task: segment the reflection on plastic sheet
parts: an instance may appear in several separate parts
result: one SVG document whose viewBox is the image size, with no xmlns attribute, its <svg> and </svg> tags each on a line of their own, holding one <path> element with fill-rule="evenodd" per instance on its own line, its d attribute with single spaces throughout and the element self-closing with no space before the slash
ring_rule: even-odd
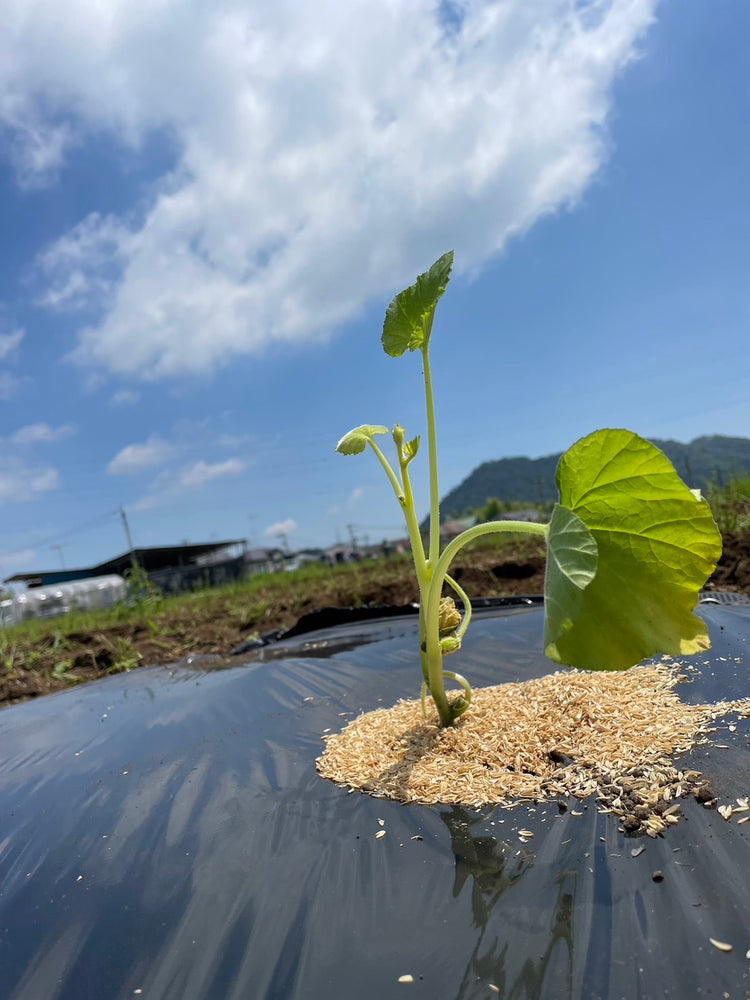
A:
<svg viewBox="0 0 750 1000">
<path fill-rule="evenodd" d="M 416 622 L 405 628 L 369 626 L 366 645 L 341 644 L 328 658 L 295 656 L 213 672 L 143 669 L 0 712 L 0 791 L 4 809 L 0 841 L 0 945 L 3 1000 L 76 1000 L 91 996 L 120 1000 L 137 996 L 162 1000 L 390 1000 L 489 1000 L 563 1000 L 748 996 L 750 827 L 686 800 L 683 820 L 660 839 L 625 836 L 614 816 L 598 814 L 596 803 L 529 803 L 512 810 L 409 806 L 348 792 L 318 777 L 315 764 L 324 730 L 342 726 L 351 714 L 411 696 L 419 668 L 413 654 Z M 540 609 L 479 619 L 462 653 L 465 669 L 477 684 L 541 675 L 551 669 L 541 652 Z M 697 659 L 681 694 L 702 700 L 747 695 L 750 684 L 744 659 L 750 628 L 748 609 L 704 608 L 715 648 Z M 747 795 L 749 720 L 740 720 L 711 744 L 697 746 L 683 765 L 700 769 L 723 796 Z M 710 938 L 733 945 L 731 953 L 717 950 Z"/>
</svg>

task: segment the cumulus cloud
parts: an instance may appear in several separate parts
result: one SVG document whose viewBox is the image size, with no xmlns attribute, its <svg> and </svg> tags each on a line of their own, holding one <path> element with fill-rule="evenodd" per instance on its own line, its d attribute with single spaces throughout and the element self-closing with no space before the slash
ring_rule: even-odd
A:
<svg viewBox="0 0 750 1000">
<path fill-rule="evenodd" d="M 197 460 L 183 467 L 181 471 L 175 467 L 175 462 L 162 469 L 148 488 L 147 492 L 129 507 L 135 511 L 145 511 L 174 504 L 185 491 L 199 488 L 211 481 L 221 477 L 240 474 L 245 468 L 246 463 L 236 457 L 226 460 L 213 463 Z M 179 452 L 179 447 L 175 445 L 174 450 Z"/>
<path fill-rule="evenodd" d="M 107 467 L 107 472 L 114 475 L 131 474 L 160 465 L 168 458 L 172 451 L 172 446 L 158 437 L 152 435 L 144 444 L 130 444 L 124 447 L 110 462 Z"/>
<path fill-rule="evenodd" d="M 606 125 L 614 77 L 637 53 L 638 42 L 654 17 L 655 0 L 461 0 L 448 6 L 431 0 L 401 0 L 373 6 L 370 0 L 270 0 L 152 4 L 151 0 L 69 0 L 39 0 L 34 5 L 6 4 L 0 10 L 0 121 L 13 141 L 6 146 L 21 178 L 49 180 L 72 144 L 107 135 L 136 149 L 146 136 L 159 131 L 174 139 L 176 162 L 146 205 L 124 218 L 92 214 L 48 249 L 38 263 L 47 283 L 41 298 L 52 309 L 90 309 L 74 357 L 85 365 L 146 378 L 211 372 L 240 354 L 258 353 L 271 342 L 323 339 L 373 297 L 392 292 L 446 249 L 456 248 L 458 267 L 473 271 L 543 215 L 575 203 L 607 156 Z"/>
<path fill-rule="evenodd" d="M 20 328 L 9 334 L 4 334 L 0 335 L 0 361 L 4 360 L 19 346 L 25 335 L 25 331 Z"/>
<path fill-rule="evenodd" d="M 34 499 L 38 495 L 54 489 L 58 486 L 59 478 L 57 470 L 50 467 L 32 466 L 13 456 L 5 455 L 0 457 L 0 501 L 22 502 Z"/>
<path fill-rule="evenodd" d="M 216 478 L 228 475 L 235 475 L 244 470 L 244 463 L 238 459 L 234 458 L 225 461 L 211 464 L 201 460 L 184 469 L 180 477 L 180 481 L 183 486 L 190 487 L 200 486 Z"/>
<path fill-rule="evenodd" d="M 75 310 L 85 306 L 93 300 L 106 304 L 115 284 L 115 279 L 128 251 L 128 232 L 124 225 L 111 216 L 102 217 L 97 213 L 92 213 L 70 231 L 42 252 L 37 259 L 37 268 L 47 281 L 46 287 L 36 303 L 60 311 Z"/>
<path fill-rule="evenodd" d="M 68 424 L 52 427 L 45 423 L 36 423 L 19 428 L 11 437 L 12 443 L 19 445 L 27 445 L 53 443 L 69 437 L 75 433 L 75 426 Z"/>
<path fill-rule="evenodd" d="M 270 525 L 264 530 L 264 535 L 268 537 L 281 537 L 286 536 L 294 532 L 298 527 L 297 523 L 293 518 L 288 518 Z"/>
</svg>

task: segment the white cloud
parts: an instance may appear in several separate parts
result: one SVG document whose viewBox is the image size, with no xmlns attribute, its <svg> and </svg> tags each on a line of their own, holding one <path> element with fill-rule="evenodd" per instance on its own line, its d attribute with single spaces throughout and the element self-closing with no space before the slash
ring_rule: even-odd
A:
<svg viewBox="0 0 750 1000">
<path fill-rule="evenodd" d="M 10 438 L 13 443 L 19 445 L 27 445 L 51 443 L 65 439 L 76 433 L 73 425 L 68 424 L 52 427 L 45 423 L 35 423 L 18 429 Z"/>
<path fill-rule="evenodd" d="M 257 446 L 258 440 L 258 435 L 250 433 L 219 433 L 215 440 L 217 447 L 232 449 L 249 446 Z"/>
<path fill-rule="evenodd" d="M 23 384 L 28 383 L 29 379 L 25 377 L 19 377 L 7 371 L 2 371 L 0 374 L 0 399 L 7 400 L 15 396 Z"/>
<path fill-rule="evenodd" d="M 0 571 L 4 575 L 9 573 L 14 570 L 22 569 L 31 564 L 35 557 L 35 551 L 32 549 L 26 549 L 0 553 Z"/>
<path fill-rule="evenodd" d="M 22 328 L 18 328 L 9 333 L 0 334 L 0 361 L 15 361 L 18 348 L 25 336 L 25 332 Z M 16 395 L 22 385 L 29 380 L 23 376 L 18 376 L 7 370 L 2 370 L 0 374 L 0 400 L 7 400 Z"/>
<path fill-rule="evenodd" d="M 136 473 L 148 468 L 160 465 L 168 458 L 172 451 L 172 446 L 156 436 L 152 435 L 144 444 L 128 444 L 111 460 L 107 467 L 107 472 L 115 475 Z"/>
<path fill-rule="evenodd" d="M 139 402 L 141 397 L 139 393 L 133 390 L 124 389 L 118 391 L 113 394 L 110 400 L 110 404 L 113 406 L 120 406 L 133 405 Z"/>
<path fill-rule="evenodd" d="M 183 486 L 190 487 L 201 486 L 213 479 L 227 475 L 236 475 L 244 469 L 244 463 L 238 459 L 234 458 L 221 462 L 210 464 L 201 460 L 184 469 L 180 477 L 180 481 Z"/>
<path fill-rule="evenodd" d="M 44 186 L 55 178 L 58 169 L 63 162 L 68 148 L 75 143 L 68 124 L 47 120 L 35 105 L 34 99 L 23 86 L 13 85 L 13 67 L 5 61 L 6 74 L 0 73 L 0 79 L 10 77 L 10 81 L 0 97 L 0 130 L 5 129 L 5 154 L 15 168 L 19 184 L 24 189 L 32 189 Z M 9 20 L 10 11 L 4 9 L 0 14 L 4 21 Z M 6 47 L 13 42 L 6 34 L 4 40 Z M 3 58 L 9 54 L 0 49 Z"/>
<path fill-rule="evenodd" d="M 92 299 L 105 304 L 116 284 L 115 279 L 119 268 L 127 256 L 129 245 L 129 234 L 125 226 L 112 217 L 102 217 L 97 213 L 92 213 L 37 257 L 37 269 L 47 280 L 47 287 L 36 303 L 59 311 L 74 310 L 85 307 Z"/>
<path fill-rule="evenodd" d="M 264 530 L 264 535 L 270 537 L 276 537 L 285 536 L 290 534 L 297 530 L 298 526 L 297 522 L 290 517 L 284 520 L 270 525 Z"/>
<path fill-rule="evenodd" d="M 59 479 L 57 471 L 53 468 L 32 466 L 13 456 L 5 455 L 0 457 L 0 501 L 22 502 L 34 499 L 37 495 L 55 489 L 58 485 Z"/>
<path fill-rule="evenodd" d="M 358 504 L 364 496 L 365 492 L 364 488 L 360 487 L 356 487 L 352 491 L 345 502 L 342 504 L 338 504 L 332 507 L 330 513 L 335 514 L 340 514 L 347 510 L 349 510 Z"/>
<path fill-rule="evenodd" d="M 19 346 L 25 335 L 25 331 L 20 328 L 9 334 L 4 334 L 0 335 L 0 360 L 4 360 L 7 357 Z"/>
<path fill-rule="evenodd" d="M 47 250 L 39 262 L 48 284 L 42 298 L 51 308 L 96 307 L 96 319 L 81 331 L 75 357 L 83 364 L 148 378 L 212 371 L 239 354 L 259 352 L 271 342 L 323 339 L 373 297 L 394 292 L 446 249 L 456 248 L 458 267 L 476 271 L 512 237 L 546 214 L 575 203 L 607 156 L 606 125 L 614 77 L 630 60 L 653 17 L 655 0 L 460 0 L 448 25 L 436 0 L 398 0 L 373 6 L 370 0 L 255 0 L 187 0 L 180 4 L 147 0 L 39 0 L 34 4 L 4 4 L 0 9 L 0 119 L 12 139 L 10 155 L 25 182 L 53 177 L 71 144 L 107 134 L 134 148 L 155 129 L 174 138 L 177 163 L 138 218 L 92 215 Z"/>
<path fill-rule="evenodd" d="M 173 504 L 178 494 L 176 487 L 176 480 L 173 470 L 168 467 L 159 472 L 155 479 L 149 485 L 146 493 L 135 502 L 128 505 L 128 509 L 134 511 L 144 511 L 166 506 Z"/>
</svg>

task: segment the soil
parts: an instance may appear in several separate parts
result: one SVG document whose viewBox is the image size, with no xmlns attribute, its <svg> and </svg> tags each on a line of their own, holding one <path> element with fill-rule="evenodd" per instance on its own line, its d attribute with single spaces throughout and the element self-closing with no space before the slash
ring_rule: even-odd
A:
<svg viewBox="0 0 750 1000">
<path fill-rule="evenodd" d="M 264 635 L 292 627 L 303 615 L 326 608 L 410 604 L 418 599 L 410 562 L 405 558 L 382 563 L 360 564 L 356 574 L 332 572 L 329 576 L 298 580 L 284 579 L 284 575 L 243 600 L 235 595 L 231 603 L 219 593 L 203 592 L 187 602 L 156 604 L 138 618 L 92 631 L 69 632 L 64 625 L 33 641 L 7 632 L 0 667 L 0 706 L 8 705 L 138 666 L 170 664 L 194 655 L 227 657 L 253 635 Z M 496 549 L 475 549 L 456 561 L 450 573 L 471 597 L 543 594 L 545 560 L 543 550 L 517 552 L 502 559 Z M 726 536 L 722 558 L 706 588 L 750 593 L 750 536 Z"/>
<path fill-rule="evenodd" d="M 723 536 L 723 552 L 715 571 L 705 588 L 720 591 L 740 592 L 750 595 L 750 534 L 728 534 Z"/>
</svg>

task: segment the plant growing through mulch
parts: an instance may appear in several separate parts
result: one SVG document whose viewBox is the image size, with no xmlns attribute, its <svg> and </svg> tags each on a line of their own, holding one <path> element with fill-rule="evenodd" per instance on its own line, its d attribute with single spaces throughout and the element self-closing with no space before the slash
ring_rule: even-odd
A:
<svg viewBox="0 0 750 1000">
<path fill-rule="evenodd" d="M 547 524 L 500 520 L 473 525 L 441 550 L 436 431 L 429 349 L 436 309 L 450 278 L 454 254 L 448 252 L 389 304 L 381 344 L 392 358 L 419 351 L 424 376 L 430 504 L 429 537 L 424 546 L 414 503 L 410 468 L 419 451 L 420 437 L 409 438 L 398 423 L 391 432 L 397 463 L 392 466 L 376 439 L 389 431 L 384 425 L 360 425 L 338 441 L 337 452 L 358 455 L 369 446 L 384 469 L 406 520 L 420 596 L 419 653 L 423 679 L 421 698 L 363 714 L 340 733 L 325 736 L 326 750 L 317 763 L 321 775 L 353 789 L 406 802 L 448 803 L 477 807 L 490 803 L 510 804 L 559 796 L 599 797 L 601 811 L 616 814 L 626 830 L 657 835 L 678 820 L 681 798 L 691 794 L 706 804 L 714 796 L 698 772 L 680 772 L 671 759 L 704 738 L 712 719 L 729 713 L 750 714 L 750 701 L 691 706 L 683 704 L 673 689 L 680 675 L 670 658 L 706 651 L 710 645 L 706 624 L 694 612 L 699 593 L 721 555 L 721 537 L 706 501 L 682 482 L 661 450 L 628 430 L 601 429 L 579 440 L 561 457 L 556 474 L 560 497 Z M 471 601 L 450 570 L 454 559 L 471 541 L 509 532 L 543 540 L 546 545 L 544 648 L 547 656 L 561 664 L 585 670 L 561 671 L 540 679 L 474 691 L 462 674 L 444 668 L 444 656 L 458 653 L 471 618 Z M 670 662 L 627 669 L 656 654 Z M 446 679 L 459 685 L 459 693 L 448 697 Z M 446 583 L 462 604 L 442 594 Z"/>
<path fill-rule="evenodd" d="M 721 552 L 721 538 L 707 503 L 680 480 L 673 466 L 658 448 L 628 430 L 601 429 L 576 442 L 561 458 L 556 475 L 560 496 L 548 524 L 507 520 L 486 522 L 467 529 L 441 550 L 436 424 L 429 350 L 437 304 L 447 288 L 453 264 L 453 252 L 447 252 L 392 301 L 386 312 L 381 343 L 391 358 L 418 351 L 422 363 L 426 409 L 430 517 L 429 544 L 423 545 L 412 491 L 410 467 L 419 452 L 420 437 L 410 439 L 398 422 L 390 433 L 397 453 L 394 469 L 375 438 L 388 433 L 386 426 L 367 424 L 353 429 L 338 442 L 337 451 L 349 456 L 371 448 L 384 469 L 405 518 L 420 595 L 419 649 L 423 677 L 422 706 L 428 693 L 433 700 L 441 727 L 451 726 L 467 711 L 472 699 L 471 685 L 461 674 L 444 668 L 444 657 L 459 651 L 471 617 L 471 602 L 460 584 L 449 573 L 452 562 L 464 546 L 487 534 L 511 532 L 542 537 L 547 544 L 548 556 L 545 583 L 545 653 L 560 664 L 591 669 L 625 669 L 655 653 L 690 654 L 710 647 L 705 623 L 693 613 L 701 588 L 713 570 Z M 445 686 L 446 678 L 460 685 L 461 693 L 449 700 Z M 463 615 L 451 597 L 442 597 L 446 581 L 463 604 Z"/>
</svg>

